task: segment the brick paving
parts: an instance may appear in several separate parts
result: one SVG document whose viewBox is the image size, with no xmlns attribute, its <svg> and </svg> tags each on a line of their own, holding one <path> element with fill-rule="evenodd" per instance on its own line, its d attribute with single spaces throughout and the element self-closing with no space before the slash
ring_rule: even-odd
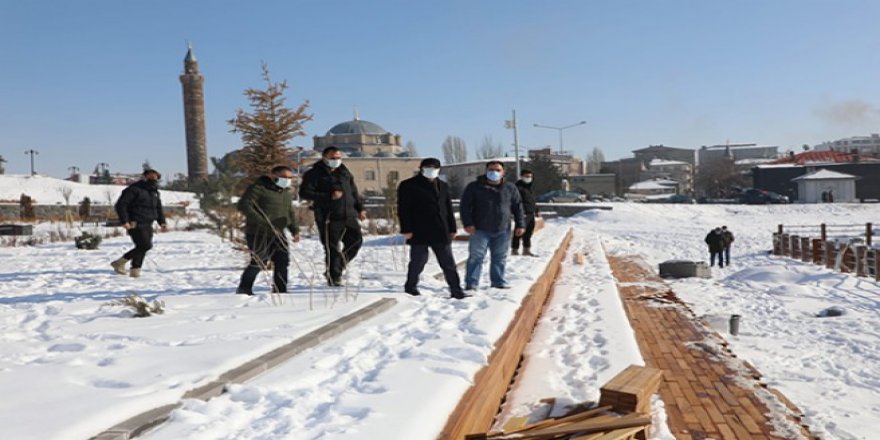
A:
<svg viewBox="0 0 880 440">
<path fill-rule="evenodd" d="M 780 434 L 771 427 L 769 410 L 756 393 L 779 395 L 778 391 L 765 389 L 759 382 L 760 374 L 753 367 L 737 359 L 727 350 L 722 338 L 698 322 L 694 315 L 656 275 L 637 258 L 609 256 L 609 261 L 620 291 L 631 324 L 635 332 L 640 350 L 647 366 L 661 369 L 665 372 L 660 388 L 660 394 L 665 404 L 670 429 L 677 439 L 722 439 L 726 440 L 811 438 L 806 428 L 793 424 L 802 434 Z M 801 413 L 782 396 L 778 401 L 796 414 Z M 776 414 L 776 420 L 793 419 L 783 414 Z M 730 365 L 741 367 L 734 371 Z"/>
</svg>

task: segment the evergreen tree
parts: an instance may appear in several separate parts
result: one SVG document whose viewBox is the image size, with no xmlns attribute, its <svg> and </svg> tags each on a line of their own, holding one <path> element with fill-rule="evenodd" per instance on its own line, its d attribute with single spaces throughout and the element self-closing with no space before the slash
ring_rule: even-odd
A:
<svg viewBox="0 0 880 440">
<path fill-rule="evenodd" d="M 0 156 L 0 175 L 6 174 L 5 173 L 5 165 L 4 165 L 7 161 L 1 154 Z"/>
<path fill-rule="evenodd" d="M 561 170 L 546 156 L 537 155 L 522 165 L 522 169 L 527 169 L 533 172 L 534 179 L 532 186 L 533 193 L 537 196 L 548 192 L 562 189 L 562 181 L 567 178 L 567 174 Z M 515 174 L 515 168 L 511 171 Z"/>
<path fill-rule="evenodd" d="M 202 182 L 197 183 L 196 191 L 202 211 L 209 221 L 211 230 L 223 239 L 239 244 L 243 244 L 240 234 L 244 224 L 244 219 L 237 209 L 233 199 L 240 194 L 239 186 L 240 176 L 231 161 L 212 157 L 211 161 L 214 166 L 214 172 Z"/>
<path fill-rule="evenodd" d="M 251 113 L 239 108 L 234 119 L 227 121 L 232 127 L 231 132 L 240 134 L 243 146 L 236 156 L 235 167 L 241 170 L 247 177 L 243 183 L 248 184 L 260 176 L 268 173 L 271 168 L 277 165 L 290 163 L 290 150 L 287 146 L 288 142 L 295 137 L 304 135 L 303 123 L 312 119 L 312 115 L 306 113 L 310 103 L 306 100 L 295 109 L 286 108 L 284 93 L 288 86 L 286 81 L 273 82 L 267 65 L 262 63 L 262 76 L 266 83 L 266 89 L 248 88 L 244 92 L 251 108 Z"/>
</svg>

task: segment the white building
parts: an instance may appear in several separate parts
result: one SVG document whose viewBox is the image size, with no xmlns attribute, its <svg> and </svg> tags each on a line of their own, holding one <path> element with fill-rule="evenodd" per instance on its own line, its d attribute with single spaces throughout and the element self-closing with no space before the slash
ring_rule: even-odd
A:
<svg viewBox="0 0 880 440">
<path fill-rule="evenodd" d="M 832 141 L 824 142 L 815 146 L 814 150 L 832 150 L 849 153 L 857 149 L 859 154 L 880 156 L 880 134 L 873 133 L 869 136 L 855 136 Z"/>
<path fill-rule="evenodd" d="M 852 175 L 828 170 L 826 169 L 821 169 L 814 172 L 792 179 L 798 186 L 798 200 L 802 203 L 819 203 L 823 202 L 823 193 L 831 195 L 833 202 L 856 202 L 856 188 L 855 181 L 857 177 Z"/>
</svg>

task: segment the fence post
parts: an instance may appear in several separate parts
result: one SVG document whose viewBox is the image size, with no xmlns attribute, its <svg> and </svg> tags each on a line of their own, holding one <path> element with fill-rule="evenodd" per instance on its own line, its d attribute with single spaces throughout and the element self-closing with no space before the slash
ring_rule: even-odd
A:
<svg viewBox="0 0 880 440">
<path fill-rule="evenodd" d="M 872 244 L 872 223 L 868 222 L 867 224 L 866 222 L 866 245 L 870 247 Z"/>
<path fill-rule="evenodd" d="M 824 246 L 825 249 L 824 262 L 826 268 L 833 269 L 834 267 L 837 248 L 835 242 L 827 241 L 826 239 Z"/>
<path fill-rule="evenodd" d="M 800 248 L 800 237 L 796 235 L 790 237 L 791 245 L 790 243 L 791 251 L 791 257 L 794 259 L 801 259 Z"/>
<path fill-rule="evenodd" d="M 855 272 L 857 276 L 866 276 L 866 255 L 867 247 L 863 245 L 859 245 L 855 247 Z"/>
<path fill-rule="evenodd" d="M 874 256 L 874 269 L 875 281 L 876 281 L 880 282 L 880 252 L 876 249 L 873 250 Z"/>
<path fill-rule="evenodd" d="M 826 224 L 822 223 L 820 226 L 821 233 L 821 237 L 820 237 L 822 241 L 827 241 L 827 235 Z"/>
<path fill-rule="evenodd" d="M 825 252 L 824 247 L 825 242 L 820 239 L 812 239 L 812 247 L 813 253 L 812 255 L 813 259 L 813 263 L 819 265 L 823 264 L 823 260 Z"/>
<path fill-rule="evenodd" d="M 811 239 L 808 237 L 801 237 L 801 261 L 806 262 L 810 262 L 813 257 L 813 251 L 811 247 Z"/>
<path fill-rule="evenodd" d="M 777 233 L 781 235 L 782 233 L 783 235 L 783 225 L 781 224 L 778 225 L 778 229 Z"/>
<path fill-rule="evenodd" d="M 791 254 L 790 238 L 788 234 L 782 234 L 781 238 L 782 246 L 782 254 L 786 256 L 790 256 Z"/>
<path fill-rule="evenodd" d="M 772 238 L 773 246 L 773 255 L 778 255 L 776 256 L 782 255 L 782 245 L 781 243 L 782 239 L 782 235 L 778 233 L 774 233 Z"/>
</svg>

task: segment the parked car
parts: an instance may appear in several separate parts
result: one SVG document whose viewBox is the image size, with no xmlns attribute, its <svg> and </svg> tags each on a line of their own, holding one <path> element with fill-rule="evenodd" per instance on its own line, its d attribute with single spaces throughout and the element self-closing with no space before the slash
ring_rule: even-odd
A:
<svg viewBox="0 0 880 440">
<path fill-rule="evenodd" d="M 739 198 L 740 203 L 751 204 L 785 204 L 790 202 L 788 197 L 777 193 L 754 188 L 744 190 L 740 193 Z"/>
<path fill-rule="evenodd" d="M 553 191 L 543 194 L 537 198 L 537 202 L 548 203 L 559 203 L 582 202 L 586 202 L 586 195 L 574 192 L 568 192 L 559 190 L 557 191 Z"/>
<path fill-rule="evenodd" d="M 679 194 L 670 196 L 665 203 L 689 204 L 693 204 L 697 202 L 691 197 L 687 195 Z"/>
</svg>

